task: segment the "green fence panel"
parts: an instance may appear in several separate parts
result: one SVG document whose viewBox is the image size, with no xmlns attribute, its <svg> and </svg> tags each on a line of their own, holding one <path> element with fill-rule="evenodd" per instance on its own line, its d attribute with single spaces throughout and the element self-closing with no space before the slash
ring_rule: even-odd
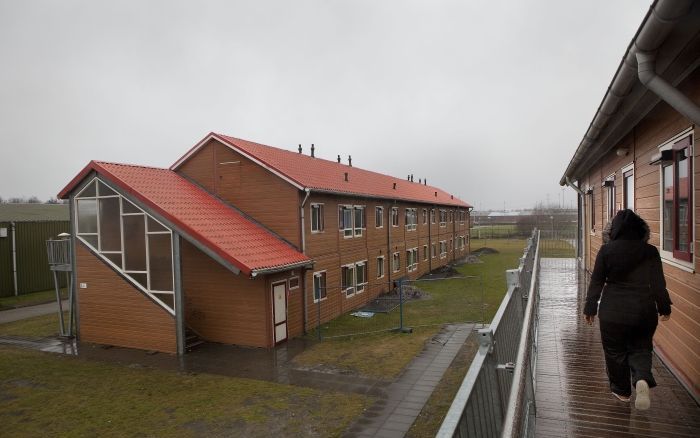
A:
<svg viewBox="0 0 700 438">
<path fill-rule="evenodd" d="M 51 289 L 54 287 L 53 276 L 49 268 L 46 250 L 46 239 L 55 238 L 59 233 L 69 232 L 69 221 L 50 221 L 45 222 L 15 222 L 18 294 L 23 294 Z M 10 224 L 8 224 L 8 238 L 0 238 L 0 266 L 3 270 L 0 274 L 0 296 L 10 296 L 14 294 L 13 283 L 11 239 L 11 231 Z M 66 286 L 65 275 L 60 273 L 60 286 Z"/>
</svg>

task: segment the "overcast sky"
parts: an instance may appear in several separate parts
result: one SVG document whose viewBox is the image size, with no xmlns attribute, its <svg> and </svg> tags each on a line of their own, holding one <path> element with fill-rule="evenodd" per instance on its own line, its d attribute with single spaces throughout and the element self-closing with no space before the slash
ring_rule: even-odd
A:
<svg viewBox="0 0 700 438">
<path fill-rule="evenodd" d="M 55 195 L 91 159 L 167 167 L 211 131 L 288 149 L 315 144 L 318 157 L 353 156 L 353 165 L 403 178 L 410 172 L 482 209 L 525 208 L 545 201 L 573 203 L 573 189 L 562 190 L 557 183 L 587 128 L 628 45 L 652 1 L 648 0 L 526 1 L 406 1 L 354 0 L 334 1 L 40 1 L 0 0 L 0 197 L 36 195 L 43 200 Z"/>
</svg>

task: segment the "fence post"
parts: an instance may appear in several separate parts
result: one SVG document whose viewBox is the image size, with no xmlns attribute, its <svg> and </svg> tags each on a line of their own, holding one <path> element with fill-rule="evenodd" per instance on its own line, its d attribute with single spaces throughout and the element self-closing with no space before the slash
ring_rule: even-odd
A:
<svg viewBox="0 0 700 438">
<path fill-rule="evenodd" d="M 399 329 L 402 333 L 403 331 L 403 279 L 399 279 L 399 285 L 400 313 L 400 325 Z"/>
<path fill-rule="evenodd" d="M 319 341 L 322 340 L 321 325 L 321 292 L 319 287 L 318 295 L 315 292 L 314 299 L 317 295 L 319 297 L 317 303 L 317 336 Z"/>
</svg>

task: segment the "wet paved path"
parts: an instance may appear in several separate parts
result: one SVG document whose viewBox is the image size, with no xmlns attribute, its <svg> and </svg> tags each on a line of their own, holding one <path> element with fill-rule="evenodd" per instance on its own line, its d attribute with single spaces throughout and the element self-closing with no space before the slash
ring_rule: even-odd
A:
<svg viewBox="0 0 700 438">
<path fill-rule="evenodd" d="M 474 328 L 473 324 L 448 325 L 440 334 L 434 337 L 432 342 L 428 343 L 424 349 L 405 369 L 400 377 L 386 388 L 386 397 L 381 398 L 346 432 L 345 437 L 380 437 L 384 438 L 397 437 L 403 437 L 416 419 L 449 366 Z"/>
<path fill-rule="evenodd" d="M 585 294 L 584 281 L 579 281 L 574 259 L 550 259 L 542 258 L 540 272 L 540 316 L 538 338 L 536 404 L 537 408 L 536 433 L 537 438 L 565 437 L 700 437 L 700 408 L 679 383 L 658 360 L 654 357 L 654 373 L 659 386 L 651 391 L 651 408 L 647 411 L 638 411 L 630 404 L 620 402 L 613 398 L 608 387 L 598 324 L 591 327 L 585 324 L 582 318 L 582 298 Z"/>
<path fill-rule="evenodd" d="M 12 322 L 37 316 L 40 316 L 56 312 L 58 314 L 58 305 L 56 301 L 49 303 L 0 311 L 0 324 Z M 64 310 L 68 310 L 68 300 L 63 300 L 62 305 Z"/>
</svg>

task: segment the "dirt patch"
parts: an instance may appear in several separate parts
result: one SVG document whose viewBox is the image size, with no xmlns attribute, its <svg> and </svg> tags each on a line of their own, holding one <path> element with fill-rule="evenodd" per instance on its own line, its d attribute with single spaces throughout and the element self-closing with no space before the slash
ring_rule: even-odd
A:
<svg viewBox="0 0 700 438">
<path fill-rule="evenodd" d="M 480 256 L 490 254 L 497 254 L 500 252 L 499 251 L 493 248 L 487 247 L 484 247 L 471 251 L 472 256 L 473 255 Z"/>
<path fill-rule="evenodd" d="M 387 313 L 397 308 L 400 304 L 400 291 L 399 287 L 395 287 L 389 292 L 381 295 L 361 308 L 360 311 L 379 313 Z M 413 285 L 405 284 L 403 287 L 403 297 L 404 303 L 419 300 L 426 300 L 432 298 L 429 293 Z"/>
</svg>

